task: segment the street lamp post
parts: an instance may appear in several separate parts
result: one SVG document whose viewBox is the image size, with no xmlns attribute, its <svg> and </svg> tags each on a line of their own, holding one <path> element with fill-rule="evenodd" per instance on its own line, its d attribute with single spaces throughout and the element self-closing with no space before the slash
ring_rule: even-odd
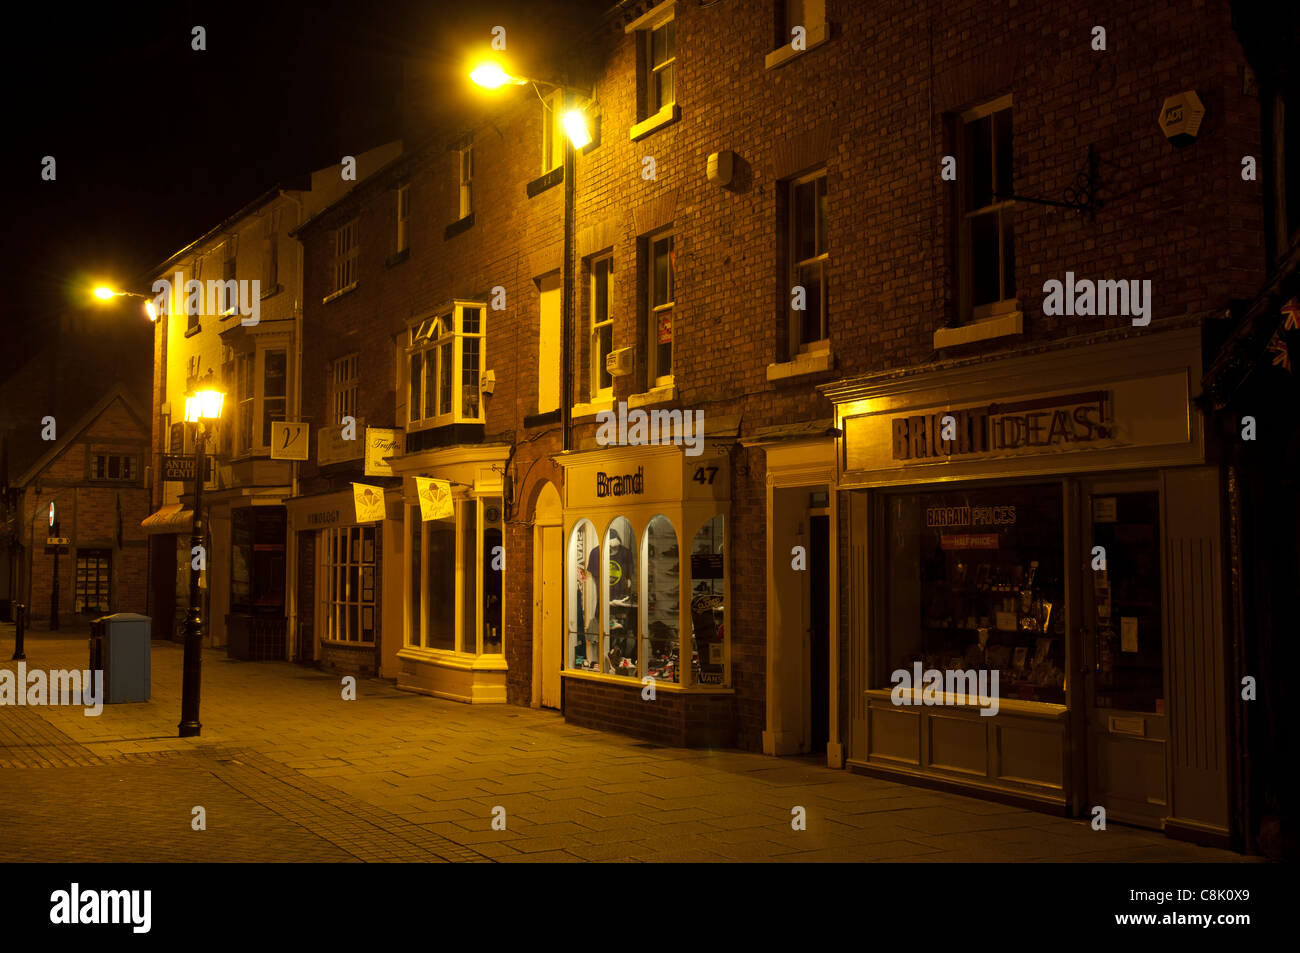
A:
<svg viewBox="0 0 1300 953">
<path fill-rule="evenodd" d="M 194 737 L 202 734 L 199 718 L 201 683 L 201 657 L 203 625 L 200 586 L 200 565 L 206 566 L 202 509 L 202 497 L 205 472 L 205 420 L 219 420 L 225 393 L 206 389 L 186 398 L 186 421 L 195 424 L 195 479 L 194 504 L 191 531 L 189 606 L 186 621 L 186 633 L 183 662 L 182 709 L 178 737 Z"/>
</svg>

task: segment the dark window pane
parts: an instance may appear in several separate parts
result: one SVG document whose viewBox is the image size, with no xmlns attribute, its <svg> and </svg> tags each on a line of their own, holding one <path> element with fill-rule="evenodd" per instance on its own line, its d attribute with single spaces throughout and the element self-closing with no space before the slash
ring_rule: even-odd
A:
<svg viewBox="0 0 1300 953">
<path fill-rule="evenodd" d="M 821 263 L 800 267 L 798 273 L 799 284 L 804 287 L 806 309 L 802 312 L 796 312 L 801 323 L 800 344 L 806 344 L 823 338 L 822 319 L 822 292 Z"/>
<path fill-rule="evenodd" d="M 462 615 L 460 639 L 460 652 L 477 653 L 478 594 L 477 579 L 477 504 L 471 500 L 463 509 L 462 546 L 463 587 L 462 592 Z"/>
<path fill-rule="evenodd" d="M 410 377 L 408 418 L 412 421 L 420 420 L 420 402 L 422 382 L 423 360 L 423 353 L 417 353 L 410 356 Z"/>
<path fill-rule="evenodd" d="M 416 646 L 420 644 L 421 596 L 421 531 L 424 524 L 420 518 L 418 508 L 410 516 L 410 557 L 411 573 L 410 577 L 409 618 L 410 632 L 407 644 Z"/>
<path fill-rule="evenodd" d="M 471 334 L 478 334 L 480 330 L 481 308 L 464 308 L 462 312 L 462 329 L 464 333 Z"/>
<path fill-rule="evenodd" d="M 425 392 L 423 408 L 423 414 L 426 419 L 435 416 L 439 412 L 436 408 L 435 399 L 437 380 L 436 362 L 437 352 L 434 348 L 425 352 Z"/>
<path fill-rule="evenodd" d="M 121 457 L 111 454 L 108 458 L 108 477 L 111 479 L 118 479 L 120 476 L 120 469 Z"/>
<path fill-rule="evenodd" d="M 671 238 L 656 240 L 653 245 L 653 304 L 661 305 L 672 301 L 670 252 L 671 246 Z"/>
<path fill-rule="evenodd" d="M 1013 194 L 1013 158 L 1012 115 L 1010 109 L 1004 109 L 994 115 L 996 141 L 997 183 L 997 190 L 1004 198 Z"/>
<path fill-rule="evenodd" d="M 451 650 L 455 643 L 455 555 L 456 533 L 454 520 L 436 520 L 425 523 L 425 531 L 429 537 L 429 562 L 426 570 L 429 599 L 426 607 L 428 634 L 428 647 Z"/>
<path fill-rule="evenodd" d="M 793 234 L 793 254 L 795 262 L 806 260 L 816 256 L 816 188 L 817 182 L 813 181 L 794 185 L 792 192 Z"/>
<path fill-rule="evenodd" d="M 448 342 L 440 347 L 439 386 L 439 414 L 450 413 L 452 409 L 453 363 L 452 343 Z"/>
<path fill-rule="evenodd" d="M 994 213 L 975 216 L 970 221 L 971 263 L 972 270 L 971 279 L 972 302 L 975 307 L 1000 300 L 999 269 L 998 216 Z"/>
<path fill-rule="evenodd" d="M 1001 211 L 1003 254 L 1003 300 L 1014 298 L 1016 294 L 1015 265 L 1013 230 L 1013 213 L 1008 209 Z"/>
<path fill-rule="evenodd" d="M 959 170 L 959 175 L 965 179 L 968 189 L 968 210 L 978 209 L 992 203 L 992 150 L 990 118 L 985 117 L 967 123 L 965 127 L 965 170 Z"/>
<path fill-rule="evenodd" d="M 612 378 L 606 367 L 606 358 L 612 349 L 612 324 L 608 324 L 598 329 L 597 335 L 598 339 L 598 380 L 600 389 L 612 387 Z"/>
<path fill-rule="evenodd" d="M 667 376 L 672 374 L 672 342 L 670 340 L 658 345 L 656 372 L 657 376 Z"/>
<path fill-rule="evenodd" d="M 819 255 L 828 251 L 827 230 L 827 185 L 825 175 L 816 180 L 817 190 L 817 251 Z"/>
</svg>

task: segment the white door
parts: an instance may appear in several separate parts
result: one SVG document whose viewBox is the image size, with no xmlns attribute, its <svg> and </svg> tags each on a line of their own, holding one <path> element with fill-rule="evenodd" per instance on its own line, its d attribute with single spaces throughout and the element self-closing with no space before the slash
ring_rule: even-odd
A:
<svg viewBox="0 0 1300 953">
<path fill-rule="evenodd" d="M 541 582 L 542 672 L 541 706 L 559 709 L 561 700 L 561 672 L 563 657 L 562 620 L 562 528 L 558 526 L 541 526 L 537 541 L 541 548 L 542 578 Z"/>
</svg>

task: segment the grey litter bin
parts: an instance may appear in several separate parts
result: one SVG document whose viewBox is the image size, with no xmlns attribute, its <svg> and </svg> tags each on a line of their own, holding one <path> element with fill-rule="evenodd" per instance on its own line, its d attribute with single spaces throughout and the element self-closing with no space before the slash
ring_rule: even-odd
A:
<svg viewBox="0 0 1300 953">
<path fill-rule="evenodd" d="M 90 670 L 103 670 L 104 703 L 116 703 L 148 701 L 150 697 L 151 679 L 150 659 L 151 639 L 151 617 L 133 613 L 117 613 L 95 619 L 91 624 L 90 647 Z"/>
</svg>

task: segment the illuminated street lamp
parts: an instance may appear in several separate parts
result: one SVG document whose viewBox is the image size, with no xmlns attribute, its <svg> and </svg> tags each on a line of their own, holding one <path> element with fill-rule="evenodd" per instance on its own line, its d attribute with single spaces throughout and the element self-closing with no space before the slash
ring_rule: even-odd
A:
<svg viewBox="0 0 1300 953">
<path fill-rule="evenodd" d="M 469 74 L 471 80 L 480 87 L 491 90 L 496 90 L 506 85 L 524 85 L 531 84 L 536 88 L 539 84 L 578 94 L 582 99 L 590 99 L 590 92 L 572 87 L 565 84 L 513 75 L 506 70 L 499 62 L 488 60 L 477 65 Z M 593 140 L 587 126 L 582 108 L 570 108 L 562 118 L 567 137 L 575 149 L 582 149 Z"/>
<path fill-rule="evenodd" d="M 207 554 L 204 549 L 202 509 L 202 495 L 206 466 L 204 447 L 206 421 L 216 422 L 220 419 L 225 396 L 224 392 L 213 389 L 204 389 L 185 396 L 185 421 L 195 425 L 195 483 L 191 534 L 190 603 L 187 615 L 183 665 L 182 708 L 178 737 L 193 737 L 201 734 L 199 718 L 201 679 L 201 656 L 203 623 L 201 609 L 199 555 L 203 554 L 201 561 L 206 567 Z"/>
<path fill-rule="evenodd" d="M 154 299 L 142 294 L 124 291 L 117 291 L 110 287 L 101 285 L 96 287 L 93 292 L 94 296 L 102 301 L 109 301 L 116 297 L 125 296 L 140 298 L 145 301 L 144 309 L 151 322 L 156 322 L 159 316 L 159 311 Z"/>
</svg>

